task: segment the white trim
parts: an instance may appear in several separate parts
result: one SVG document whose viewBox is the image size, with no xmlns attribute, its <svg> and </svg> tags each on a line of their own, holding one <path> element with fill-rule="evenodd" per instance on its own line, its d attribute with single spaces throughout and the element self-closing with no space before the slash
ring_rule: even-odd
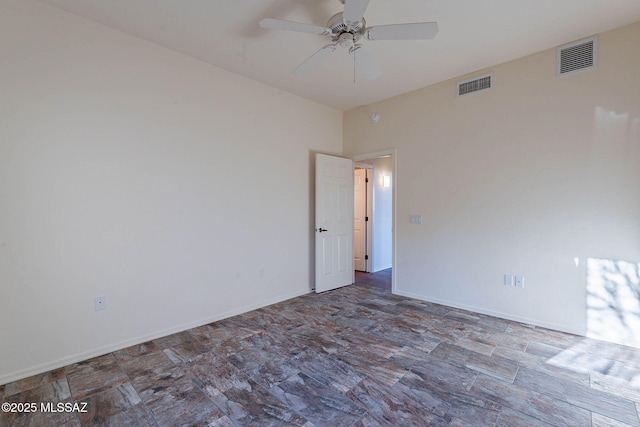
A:
<svg viewBox="0 0 640 427">
<path fill-rule="evenodd" d="M 539 319 L 537 319 L 514 315 L 497 311 L 489 310 L 479 307 L 463 304 L 456 303 L 451 301 L 434 298 L 429 298 L 422 295 L 416 294 L 409 292 L 399 291 L 394 293 L 403 296 L 423 301 L 442 305 L 453 308 L 461 309 L 504 319 L 549 329 L 581 336 L 585 336 L 585 331 L 581 331 L 566 325 L 543 321 Z"/>
<path fill-rule="evenodd" d="M 368 180 L 368 185 L 365 186 L 366 190 L 366 201 L 365 216 L 370 217 L 365 226 L 366 230 L 366 236 L 365 255 L 369 257 L 365 261 L 365 268 L 364 272 L 368 273 L 372 272 L 373 259 L 372 242 L 372 232 L 373 214 L 372 210 L 373 192 L 373 183 L 372 178 L 374 169 L 373 165 L 354 161 L 354 174 L 356 168 L 365 169 L 365 175 Z M 354 266 L 355 264 L 355 222 L 354 224 Z M 355 283 L 355 267 L 354 270 L 354 276 L 352 282 Z M 354 188 L 354 201 L 355 199 L 355 186 Z"/>
<path fill-rule="evenodd" d="M 59 359 L 15 372 L 4 374 L 0 377 L 0 385 L 6 384 L 35 375 L 40 374 L 91 358 L 100 356 L 132 346 L 204 325 L 241 314 L 264 307 L 294 298 L 311 293 L 308 289 L 304 291 L 287 294 L 261 302 L 230 311 L 197 321 L 166 329 L 117 343 L 101 347 Z"/>
<path fill-rule="evenodd" d="M 368 257 L 366 265 L 366 272 L 370 273 L 373 272 L 373 264 L 374 260 L 373 245 L 374 238 L 373 233 L 373 224 L 375 220 L 373 210 L 375 193 L 374 189 L 375 183 L 373 180 L 375 173 L 375 166 L 369 169 L 366 169 L 366 173 L 368 181 L 368 185 L 366 187 L 366 214 L 368 217 L 368 221 L 366 221 L 366 231 L 367 235 L 366 244 L 366 250 Z"/>
<path fill-rule="evenodd" d="M 354 156 L 352 158 L 354 162 L 388 156 L 392 157 L 392 198 L 392 279 L 392 293 L 396 294 L 397 285 L 396 284 L 396 274 L 397 270 L 396 261 L 397 239 L 397 235 L 396 231 L 397 227 L 397 211 L 396 207 L 397 201 L 397 188 L 398 182 L 397 175 L 397 149 L 388 149 L 371 153 L 367 153 Z"/>
<path fill-rule="evenodd" d="M 365 163 L 359 162 L 354 162 L 354 168 L 372 169 L 373 169 L 373 165 Z"/>
</svg>

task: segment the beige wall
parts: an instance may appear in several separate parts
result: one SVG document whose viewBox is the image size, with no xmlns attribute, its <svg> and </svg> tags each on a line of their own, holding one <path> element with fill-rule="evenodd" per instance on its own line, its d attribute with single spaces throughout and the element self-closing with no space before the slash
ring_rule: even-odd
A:
<svg viewBox="0 0 640 427">
<path fill-rule="evenodd" d="M 640 22 L 599 35 L 599 60 L 598 69 L 560 78 L 555 76 L 555 48 L 346 113 L 344 117 L 345 155 L 350 156 L 397 147 L 396 285 L 398 293 L 577 333 L 585 332 L 586 259 L 592 257 L 640 261 L 640 62 Z M 494 73 L 494 88 L 488 92 L 456 99 L 455 82 L 488 72 Z M 504 273 L 524 275 L 525 289 L 503 287 Z M 424 215 L 424 225 L 409 225 L 410 214 Z M 380 122 L 374 125 L 369 118 L 374 111 L 381 114 Z"/>
<path fill-rule="evenodd" d="M 308 292 L 312 284 L 312 152 L 342 153 L 342 113 L 216 68 L 30 0 L 11 0 L 0 2 L 0 346 L 0 384 L 118 348 Z M 99 295 L 107 296 L 107 310 L 95 312 L 92 299 Z"/>
</svg>

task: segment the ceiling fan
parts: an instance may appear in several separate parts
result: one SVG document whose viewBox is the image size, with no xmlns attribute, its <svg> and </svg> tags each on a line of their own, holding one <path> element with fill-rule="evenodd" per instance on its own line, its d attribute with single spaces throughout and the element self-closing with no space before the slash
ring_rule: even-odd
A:
<svg viewBox="0 0 640 427">
<path fill-rule="evenodd" d="M 427 22 L 396 24 L 367 27 L 363 16 L 371 0 L 339 0 L 344 6 L 344 11 L 336 14 L 328 20 L 326 27 L 269 18 L 261 20 L 259 24 L 261 28 L 314 34 L 327 37 L 332 41 L 317 51 L 293 71 L 293 75 L 303 75 L 308 73 L 320 63 L 323 58 L 335 51 L 338 46 L 348 49 L 349 54 L 353 57 L 355 66 L 363 73 L 366 78 L 372 80 L 380 76 L 380 69 L 377 63 L 368 51 L 358 42 L 362 39 L 371 40 L 423 40 L 432 39 L 438 33 L 438 26 L 436 22 Z"/>
</svg>

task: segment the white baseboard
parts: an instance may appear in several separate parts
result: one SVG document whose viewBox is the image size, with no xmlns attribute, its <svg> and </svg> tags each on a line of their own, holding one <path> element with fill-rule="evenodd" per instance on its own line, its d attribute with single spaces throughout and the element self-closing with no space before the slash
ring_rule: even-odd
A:
<svg viewBox="0 0 640 427">
<path fill-rule="evenodd" d="M 549 322 L 540 319 L 536 319 L 487 309 L 480 307 L 457 303 L 452 301 L 437 299 L 439 298 L 431 298 L 409 292 L 394 290 L 394 294 L 408 297 L 423 301 L 429 302 L 455 308 L 492 316 L 504 319 L 532 325 L 549 329 L 581 336 L 585 336 L 585 331 L 581 331 L 566 325 Z"/>
<path fill-rule="evenodd" d="M 65 357 L 19 371 L 4 374 L 0 375 L 0 385 L 2 385 L 32 376 L 40 374 L 88 359 L 100 356 L 135 345 L 214 322 L 274 304 L 293 298 L 308 294 L 310 290 L 282 295 L 272 299 L 227 311 L 207 318 L 154 332 L 149 334 L 129 339 Z"/>
</svg>

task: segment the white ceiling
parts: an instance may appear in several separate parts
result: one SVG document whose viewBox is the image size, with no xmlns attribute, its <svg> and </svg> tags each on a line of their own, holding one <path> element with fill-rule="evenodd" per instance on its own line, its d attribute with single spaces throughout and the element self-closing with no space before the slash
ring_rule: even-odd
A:
<svg viewBox="0 0 640 427">
<path fill-rule="evenodd" d="M 370 82 L 357 72 L 355 85 L 352 58 L 339 48 L 312 74 L 301 77 L 293 76 L 290 72 L 321 47 L 328 43 L 328 39 L 316 35 L 265 30 L 258 27 L 259 20 L 268 17 L 325 26 L 329 17 L 343 9 L 339 0 L 40 0 L 75 14 L 194 57 L 208 63 L 335 108 L 345 110 L 391 97 L 455 77 L 640 20 L 640 0 L 371 0 L 365 16 L 368 26 L 407 22 L 438 21 L 440 32 L 433 41 L 364 41 L 366 47 L 380 64 L 382 77 Z"/>
</svg>

